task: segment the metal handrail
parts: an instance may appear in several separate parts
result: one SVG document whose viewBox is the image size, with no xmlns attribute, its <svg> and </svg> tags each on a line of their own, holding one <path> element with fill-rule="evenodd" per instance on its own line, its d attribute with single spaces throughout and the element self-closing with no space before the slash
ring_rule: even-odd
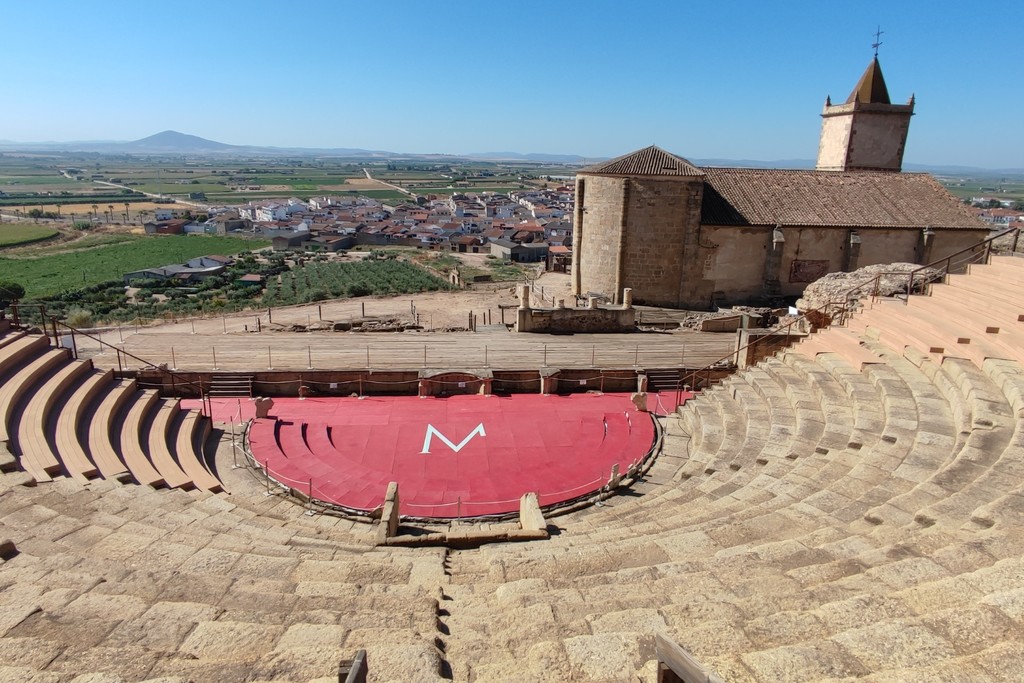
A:
<svg viewBox="0 0 1024 683">
<path fill-rule="evenodd" d="M 695 386 L 692 381 L 699 378 L 702 373 L 705 377 L 705 387 L 711 382 L 711 372 L 717 367 L 733 358 L 738 358 L 739 354 L 759 343 L 768 336 L 784 333 L 789 336 L 792 325 L 806 321 L 811 314 L 822 314 L 829 317 L 830 309 L 837 308 L 838 322 L 843 324 L 851 310 L 849 304 L 851 295 L 866 285 L 874 283 L 871 296 L 872 300 L 878 296 L 879 284 L 883 276 L 905 274 L 896 272 L 883 272 L 845 290 L 841 294 L 842 300 L 833 300 L 813 309 L 808 310 L 788 323 L 775 329 L 715 361 L 689 373 L 678 381 L 676 387 L 676 403 L 681 403 L 681 395 L 686 387 Z M 906 272 L 908 277 L 905 304 L 911 296 L 916 275 L 944 263 L 946 267 L 940 274 L 921 284 L 928 284 L 938 278 L 948 275 L 954 258 L 966 253 L 972 253 L 980 247 L 984 247 L 982 262 L 988 262 L 992 252 L 991 246 L 994 241 L 1011 233 L 1015 234 L 1010 253 L 1016 252 L 1019 243 L 1021 228 L 1013 227 L 938 260 Z"/>
<path fill-rule="evenodd" d="M 172 388 L 179 382 L 197 389 L 203 408 L 201 412 L 212 418 L 212 407 L 209 403 L 210 399 L 201 382 L 197 383 L 184 377 L 179 373 L 162 365 L 158 365 L 115 346 L 91 334 L 70 325 L 65 322 L 57 320 L 55 316 L 50 316 L 55 343 L 59 343 L 58 326 L 65 328 L 71 332 L 73 353 L 77 356 L 77 346 L 75 342 L 75 336 L 80 335 L 98 342 L 101 347 L 105 345 L 113 349 L 118 356 L 119 371 L 121 369 L 121 355 L 135 360 L 142 365 L 156 370 L 171 378 Z"/>
</svg>

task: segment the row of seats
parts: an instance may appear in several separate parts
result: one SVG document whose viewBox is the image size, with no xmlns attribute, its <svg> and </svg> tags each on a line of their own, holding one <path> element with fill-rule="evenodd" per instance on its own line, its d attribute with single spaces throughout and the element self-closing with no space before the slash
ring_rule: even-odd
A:
<svg viewBox="0 0 1024 683">
<path fill-rule="evenodd" d="M 194 411 L 181 410 L 177 399 L 161 399 L 156 392 L 140 390 L 133 381 L 115 379 L 112 372 L 95 370 L 90 360 L 73 360 L 66 349 L 51 347 L 47 337 L 14 330 L 6 320 L 0 332 L 0 444 L 17 457 L 18 465 L 37 482 L 47 482 L 64 475 L 82 483 L 99 476 L 105 479 L 128 479 L 150 486 L 218 491 L 223 487 L 203 457 L 203 447 L 211 428 L 211 422 Z"/>
</svg>

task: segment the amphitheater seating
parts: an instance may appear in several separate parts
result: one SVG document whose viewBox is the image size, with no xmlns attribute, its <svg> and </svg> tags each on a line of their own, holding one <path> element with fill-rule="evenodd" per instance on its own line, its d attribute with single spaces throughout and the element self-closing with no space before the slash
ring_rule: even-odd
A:
<svg viewBox="0 0 1024 683">
<path fill-rule="evenodd" d="M 0 550 L 0 680 L 64 681 L 86 673 L 98 680 L 289 681 L 336 680 L 337 661 L 365 647 L 372 681 L 656 681 L 655 634 L 663 633 L 721 679 L 732 682 L 803 681 L 1024 681 L 1024 365 L 1007 353 L 1023 322 L 1014 315 L 1024 296 L 1005 284 L 1024 280 L 1024 260 L 998 258 L 930 289 L 930 300 L 886 301 L 708 389 L 665 420 L 664 451 L 630 494 L 548 521 L 558 529 L 546 542 L 484 546 L 473 550 L 373 548 L 370 529 L 343 517 L 302 514 L 302 507 L 245 468 L 231 469 L 230 445 L 220 446 L 217 471 L 232 495 L 196 488 L 163 490 L 107 479 L 61 477 L 27 488 L 18 473 L 0 473 L 0 539 L 11 539 L 16 551 Z M 64 463 L 67 423 L 87 421 L 119 385 L 128 397 L 101 431 L 118 437 L 125 468 L 152 444 L 151 438 L 132 445 L 118 425 L 174 436 L 169 451 L 185 474 L 184 446 L 199 442 L 205 427 L 156 396 L 90 371 L 51 401 L 27 396 L 13 402 L 14 447 L 31 436 L 21 417 L 43 406 L 57 426 L 56 451 Z M 332 436 L 326 427 L 265 424 L 254 437 L 289 446 L 327 446 Z M 32 382 L 35 388 L 63 385 L 55 369 Z M 941 301 L 955 302 L 955 314 L 936 320 Z M 272 458 L 282 469 L 293 465 L 283 449 Z"/>
<path fill-rule="evenodd" d="M 95 370 L 91 362 L 71 360 L 68 350 L 50 348 L 46 337 L 14 330 L 5 319 L 0 330 L 0 444 L 15 454 L 22 469 L 36 482 L 48 482 L 65 475 L 83 484 L 95 477 L 131 480 L 148 486 L 197 487 L 209 491 L 221 490 L 221 484 L 205 465 L 201 449 L 210 430 L 210 421 L 189 410 L 179 414 L 178 400 L 168 401 L 151 419 L 149 414 L 156 398 L 155 393 L 142 391 L 129 381 L 113 381 L 112 373 Z"/>
</svg>

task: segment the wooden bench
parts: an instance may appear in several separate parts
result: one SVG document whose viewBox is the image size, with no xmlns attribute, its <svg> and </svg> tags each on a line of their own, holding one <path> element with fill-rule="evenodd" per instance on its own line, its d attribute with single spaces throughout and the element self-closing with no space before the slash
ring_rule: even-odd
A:
<svg viewBox="0 0 1024 683">
<path fill-rule="evenodd" d="M 1024 285 L 1024 268 L 1018 263 L 1014 262 L 1019 260 L 1015 257 L 1008 259 L 996 257 L 991 259 L 988 264 L 975 264 L 970 266 L 969 273 L 972 275 L 977 274 L 981 274 L 989 276 L 996 276 L 1007 282 Z"/>
<path fill-rule="evenodd" d="M 149 450 L 151 461 L 163 478 L 166 485 L 172 488 L 190 488 L 194 486 L 193 482 L 177 463 L 171 450 L 169 439 L 172 424 L 180 409 L 179 400 L 159 400 L 148 436 Z"/>
<path fill-rule="evenodd" d="M 0 375 L 13 371 L 27 360 L 38 355 L 50 346 L 46 337 L 25 335 L 0 348 Z"/>
<path fill-rule="evenodd" d="M 1012 301 L 1010 297 L 1000 298 L 988 295 L 983 292 L 977 292 L 962 286 L 943 285 L 934 285 L 931 290 L 931 295 L 927 297 L 912 297 L 911 301 L 919 299 L 928 299 L 959 304 L 990 316 L 1001 324 L 1015 324 L 1024 322 L 1024 302 Z"/>
<path fill-rule="evenodd" d="M 813 359 L 817 354 L 830 352 L 836 353 L 844 358 L 855 368 L 860 368 L 865 364 L 883 362 L 861 346 L 861 341 L 852 330 L 840 327 L 833 327 L 812 335 L 792 348 L 796 352 Z"/>
<path fill-rule="evenodd" d="M 49 372 L 60 365 L 68 362 L 69 356 L 65 349 L 51 349 L 25 365 L 0 385 L 0 442 L 8 441 L 11 433 L 17 433 L 13 428 L 12 422 L 15 407 L 21 400 L 30 396 L 36 384 Z"/>
<path fill-rule="evenodd" d="M 217 492 L 223 489 L 221 482 L 211 473 L 203 463 L 201 446 L 205 441 L 211 430 L 210 421 L 195 411 L 182 411 L 182 416 L 178 424 L 175 450 L 177 455 L 178 463 L 196 487 L 202 490 Z M 197 451 L 197 443 L 200 447 Z"/>
<path fill-rule="evenodd" d="M 25 332 L 19 331 L 8 331 L 1 335 L 0 336 L 0 348 L 4 347 L 17 340 L 27 336 Z"/>
<path fill-rule="evenodd" d="M 965 295 L 973 295 L 976 301 L 996 301 L 1008 305 L 1020 305 L 1020 299 L 1013 291 L 1003 288 L 994 289 L 992 285 L 985 281 L 966 275 L 952 275 L 947 278 L 947 284 L 939 283 L 933 284 L 930 290 L 933 294 L 939 290 L 948 289 L 956 290 L 966 293 Z"/>
<path fill-rule="evenodd" d="M 95 372 L 87 376 L 75 389 L 58 415 L 55 433 L 55 444 L 61 460 L 69 470 L 74 470 L 89 478 L 97 476 L 98 470 L 90 458 L 83 445 L 88 443 L 88 438 L 79 439 L 79 432 L 87 433 L 80 428 L 86 424 L 87 410 L 97 396 L 113 383 L 113 370 L 102 372 Z"/>
<path fill-rule="evenodd" d="M 106 394 L 101 397 L 89 425 L 88 434 L 89 449 L 93 460 L 101 475 L 107 479 L 123 477 L 129 473 L 120 457 L 110 435 L 117 416 L 126 402 L 134 398 L 137 392 L 134 380 L 115 382 Z"/>
<path fill-rule="evenodd" d="M 957 323 L 930 315 L 921 309 L 898 304 L 874 309 L 863 314 L 865 320 L 869 320 L 880 332 L 879 340 L 902 354 L 904 346 L 912 346 L 922 352 L 947 357 L 961 358 L 972 361 L 980 368 L 986 358 L 1014 358 L 1010 352 L 971 334 Z"/>
<path fill-rule="evenodd" d="M 981 342 L 991 345 L 994 349 L 999 348 L 1008 355 L 1007 360 L 1024 361 L 1024 324 L 1017 322 L 1006 322 L 1004 318 L 993 317 L 988 311 L 980 311 L 961 302 L 937 300 L 932 297 L 913 297 L 909 305 L 911 309 L 916 309 L 935 319 L 949 320 L 954 318 L 958 326 L 962 328 L 962 337 L 971 339 L 972 343 Z"/>
<path fill-rule="evenodd" d="M 135 480 L 140 484 L 157 487 L 166 484 L 163 477 L 152 464 L 146 452 L 148 441 L 144 428 L 147 418 L 156 405 L 159 397 L 158 392 L 154 390 L 144 390 L 131 405 L 120 431 L 122 451 L 125 463 Z"/>
<path fill-rule="evenodd" d="M 662 633 L 657 633 L 655 639 L 655 651 L 658 662 L 657 683 L 724 683 L 723 679 L 708 670 L 700 664 L 685 650 Z"/>
<path fill-rule="evenodd" d="M 18 428 L 18 438 L 23 467 L 39 481 L 44 480 L 38 474 L 54 475 L 61 470 L 61 461 L 55 445 L 55 434 L 51 444 L 49 425 L 55 406 L 64 397 L 65 393 L 86 374 L 92 371 L 92 361 L 72 361 L 52 375 L 32 397 L 26 407 Z M 80 463 L 72 462 L 63 464 L 69 475 L 73 478 L 82 482 L 88 481 L 86 474 L 75 466 Z M 91 469 L 91 463 L 86 469 Z"/>
</svg>

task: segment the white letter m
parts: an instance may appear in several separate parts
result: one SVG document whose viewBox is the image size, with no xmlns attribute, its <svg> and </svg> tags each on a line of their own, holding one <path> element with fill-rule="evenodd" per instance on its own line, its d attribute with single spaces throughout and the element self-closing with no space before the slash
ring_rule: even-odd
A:
<svg viewBox="0 0 1024 683">
<path fill-rule="evenodd" d="M 482 437 L 486 436 L 483 423 L 480 423 L 477 427 L 470 432 L 460 443 L 456 445 L 437 429 L 432 425 L 428 423 L 422 450 L 419 454 L 430 454 L 430 449 L 433 436 L 436 436 L 453 451 L 457 453 L 469 443 L 474 436 L 478 435 Z"/>
</svg>

